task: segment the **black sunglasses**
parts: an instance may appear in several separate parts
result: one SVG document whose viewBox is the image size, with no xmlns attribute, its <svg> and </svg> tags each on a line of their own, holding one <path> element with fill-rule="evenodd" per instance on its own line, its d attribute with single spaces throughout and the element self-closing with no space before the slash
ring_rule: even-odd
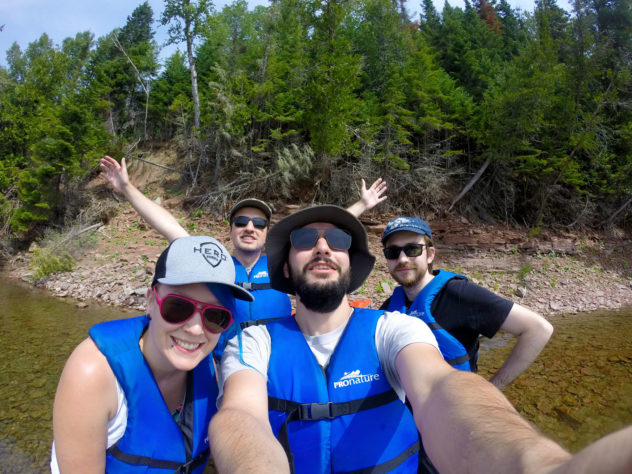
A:
<svg viewBox="0 0 632 474">
<path fill-rule="evenodd" d="M 295 230 L 290 233 L 290 241 L 293 248 L 300 250 L 305 250 L 313 248 L 316 244 L 319 238 L 324 235 L 330 248 L 334 250 L 347 250 L 351 247 L 352 239 L 351 235 L 344 230 L 337 228 L 326 229 L 322 234 L 319 230 L 311 228 L 301 228 Z"/>
<path fill-rule="evenodd" d="M 165 321 L 171 324 L 182 324 L 188 320 L 198 311 L 203 315 L 202 320 L 205 328 L 212 333 L 221 333 L 229 327 L 233 320 L 231 311 L 224 307 L 203 302 L 180 295 L 172 294 L 167 294 L 163 298 L 159 298 L 155 286 L 153 289 L 156 301 L 161 315 Z"/>
<path fill-rule="evenodd" d="M 398 246 L 393 246 L 385 247 L 383 251 L 385 258 L 390 260 L 399 258 L 401 251 L 403 251 L 407 257 L 416 257 L 422 254 L 425 244 L 409 243 L 402 247 Z"/>
<path fill-rule="evenodd" d="M 263 218 L 257 217 L 252 218 L 247 216 L 238 216 L 233 219 L 233 224 L 237 227 L 246 227 L 251 220 L 254 227 L 257 229 L 261 230 L 267 227 L 267 220 Z"/>
</svg>

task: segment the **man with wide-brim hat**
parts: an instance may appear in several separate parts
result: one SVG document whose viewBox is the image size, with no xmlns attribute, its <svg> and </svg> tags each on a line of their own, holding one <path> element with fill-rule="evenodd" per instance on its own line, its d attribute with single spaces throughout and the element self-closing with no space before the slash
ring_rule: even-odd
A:
<svg viewBox="0 0 632 474">
<path fill-rule="evenodd" d="M 296 295 L 296 315 L 249 327 L 229 342 L 222 360 L 220 407 L 209 428 L 214 460 L 219 472 L 364 472 L 418 472 L 418 432 L 422 433 L 427 451 L 440 472 L 541 472 L 569 460 L 569 454 L 524 421 L 497 388 L 477 375 L 456 370 L 445 362 L 430 329 L 419 319 L 400 313 L 350 307 L 346 294 L 360 287 L 372 269 L 374 259 L 368 250 L 367 235 L 360 222 L 343 209 L 335 206 L 314 206 L 294 213 L 271 228 L 267 242 L 272 287 Z M 617 443 L 632 438 L 631 430 L 615 437 Z M 410 402 L 415 418 L 403 403 L 405 396 Z"/>
<path fill-rule="evenodd" d="M 271 284 L 274 289 L 296 295 L 296 315 L 244 329 L 242 336 L 230 340 L 222 362 L 222 377 L 226 381 L 226 400 L 230 402 L 235 386 L 247 388 L 257 394 L 246 405 L 270 408 L 268 425 L 278 438 L 297 472 L 329 472 L 352 471 L 392 463 L 414 472 L 417 468 L 418 434 L 412 415 L 403 402 L 404 393 L 399 382 L 390 383 L 394 373 L 394 360 L 387 352 L 398 353 L 387 341 L 392 339 L 395 328 L 402 328 L 403 337 L 397 342 L 399 349 L 412 342 L 421 342 L 436 352 L 436 341 L 426 326 L 418 320 L 395 313 L 383 318 L 383 312 L 350 307 L 347 295 L 361 287 L 373 268 L 375 258 L 369 251 L 366 229 L 356 218 L 343 208 L 327 205 L 307 208 L 282 219 L 270 229 L 266 243 Z M 334 400 L 330 412 L 319 412 Z M 316 402 L 305 411 L 299 404 Z M 380 358 L 391 359 L 383 370 Z"/>
<path fill-rule="evenodd" d="M 290 215 L 280 221 L 270 229 L 266 244 L 268 255 L 268 264 L 272 287 L 289 294 L 296 294 L 291 278 L 284 273 L 284 268 L 291 245 L 291 232 L 314 222 L 327 222 L 348 233 L 351 238 L 351 246 L 348 251 L 351 265 L 350 285 L 349 292 L 353 292 L 360 288 L 370 273 L 375 263 L 375 257 L 369 252 L 367 236 L 364 226 L 357 219 L 344 209 L 330 204 L 308 208 Z"/>
</svg>

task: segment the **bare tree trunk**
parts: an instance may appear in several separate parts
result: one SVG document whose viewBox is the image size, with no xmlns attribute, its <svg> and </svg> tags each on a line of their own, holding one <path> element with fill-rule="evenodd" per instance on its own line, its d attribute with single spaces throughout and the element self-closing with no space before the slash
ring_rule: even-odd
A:
<svg viewBox="0 0 632 474">
<path fill-rule="evenodd" d="M 193 52 L 193 36 L 188 30 L 187 32 L 186 39 L 188 60 L 191 77 L 192 93 L 192 97 L 194 105 L 194 125 L 199 131 L 200 125 L 200 104 L 197 79 L 197 74 Z"/>
<path fill-rule="evenodd" d="M 463 198 L 475 184 L 480 178 L 486 169 L 489 165 L 491 161 L 491 157 L 488 157 L 481 167 L 477 172 L 470 180 L 459 194 L 453 199 L 449 208 L 447 212 L 451 211 L 455 204 Z"/>
<path fill-rule="evenodd" d="M 600 223 L 600 227 L 606 224 L 611 225 L 614 221 L 617 215 L 621 213 L 626 207 L 632 203 L 632 197 L 631 197 L 621 206 L 611 215 L 605 220 Z"/>
<path fill-rule="evenodd" d="M 197 179 L 202 161 L 205 160 L 205 152 L 204 145 L 200 137 L 200 102 L 198 89 L 197 74 L 193 52 L 193 36 L 190 30 L 190 25 L 187 25 L 186 41 L 187 47 L 187 53 L 191 77 L 192 91 L 192 97 L 194 105 L 194 121 L 195 131 L 193 137 L 194 145 L 198 147 L 199 151 L 199 157 L 196 171 L 191 173 L 192 182 L 190 187 L 186 194 L 188 197 L 197 184 Z"/>
</svg>

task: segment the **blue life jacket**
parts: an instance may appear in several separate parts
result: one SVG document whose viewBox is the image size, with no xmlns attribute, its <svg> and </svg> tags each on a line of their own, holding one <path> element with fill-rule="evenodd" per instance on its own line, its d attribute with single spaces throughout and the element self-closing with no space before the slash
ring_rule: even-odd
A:
<svg viewBox="0 0 632 474">
<path fill-rule="evenodd" d="M 465 276 L 441 270 L 436 273 L 434 277 L 421 291 L 407 310 L 405 292 L 401 286 L 396 287 L 390 300 L 388 311 L 399 311 L 406 314 L 420 318 L 428 325 L 433 332 L 438 343 L 440 351 L 447 362 L 454 367 L 460 370 L 467 371 L 471 371 L 471 367 L 469 361 L 469 356 L 463 345 L 452 335 L 437 323 L 431 312 L 431 305 L 434 299 L 439 292 L 448 281 L 454 278 L 458 278 L 465 279 Z"/>
<path fill-rule="evenodd" d="M 380 365 L 375 344 L 376 324 L 383 312 L 369 309 L 355 309 L 325 371 L 319 365 L 293 317 L 279 319 L 266 325 L 271 338 L 271 353 L 268 372 L 269 418 L 274 432 L 285 449 L 292 467 L 299 473 L 315 473 L 355 471 L 368 472 L 416 472 L 418 463 L 419 438 L 412 414 L 391 387 Z"/>
<path fill-rule="evenodd" d="M 268 265 L 267 256 L 261 256 L 252 268 L 249 275 L 241 263 L 233 256 L 233 261 L 235 265 L 236 275 L 235 283 L 252 293 L 256 299 L 252 302 L 236 299 L 237 312 L 236 321 L 239 323 L 252 320 L 287 316 L 291 314 L 291 304 L 289 296 L 287 294 L 271 288 L 268 270 Z"/>
<path fill-rule="evenodd" d="M 271 288 L 268 270 L 267 256 L 261 256 L 252 268 L 249 275 L 243 265 L 233 256 L 236 273 L 235 283 L 251 292 L 255 298 L 253 302 L 235 299 L 235 308 L 234 321 L 228 329 L 222 333 L 213 354 L 216 359 L 220 360 L 227 342 L 240 331 L 240 326 L 246 327 L 249 321 L 274 319 L 291 315 L 292 308 L 289 295 Z"/>
<path fill-rule="evenodd" d="M 106 358 L 125 394 L 128 406 L 128 413 L 126 429 L 121 439 L 107 450 L 106 463 L 106 472 L 164 473 L 168 472 L 191 473 L 201 473 L 206 466 L 209 456 L 208 427 L 211 418 L 215 413 L 218 390 L 211 358 L 207 357 L 192 370 L 192 394 L 187 393 L 184 411 L 192 409 L 192 443 L 191 452 L 188 456 L 184 437 L 163 399 L 153 375 L 139 347 L 139 340 L 149 321 L 147 315 L 133 318 L 100 323 L 92 327 L 89 332 L 90 336 Z"/>
</svg>

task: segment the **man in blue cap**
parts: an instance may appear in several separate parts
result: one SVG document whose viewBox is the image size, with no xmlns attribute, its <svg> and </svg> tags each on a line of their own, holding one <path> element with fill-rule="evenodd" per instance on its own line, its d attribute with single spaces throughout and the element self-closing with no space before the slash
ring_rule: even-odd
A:
<svg viewBox="0 0 632 474">
<path fill-rule="evenodd" d="M 432 327 L 446 361 L 457 368 L 476 372 L 480 334 L 492 338 L 500 329 L 517 337 L 516 345 L 502 366 L 490 381 L 502 390 L 531 365 L 548 341 L 553 331 L 551 324 L 538 314 L 522 306 L 499 296 L 469 281 L 466 277 L 442 270 L 433 271 L 433 263 L 436 253 L 429 224 L 417 217 L 399 217 L 387 222 L 382 238 L 383 250 L 390 274 L 400 285 L 382 305 L 381 309 L 395 310 L 420 317 Z"/>
</svg>

